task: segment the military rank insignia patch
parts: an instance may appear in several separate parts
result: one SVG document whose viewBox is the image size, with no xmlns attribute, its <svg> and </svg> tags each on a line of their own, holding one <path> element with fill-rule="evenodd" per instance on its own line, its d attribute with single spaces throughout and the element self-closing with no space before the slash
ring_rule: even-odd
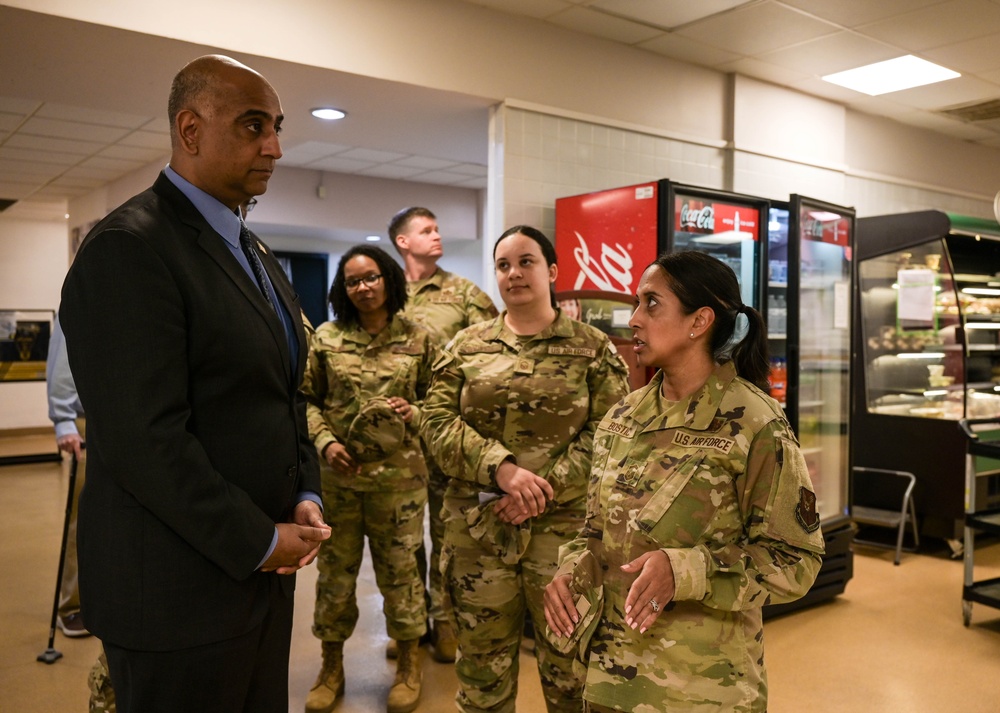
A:
<svg viewBox="0 0 1000 713">
<path fill-rule="evenodd" d="M 817 506 L 816 497 L 814 493 L 806 488 L 800 486 L 799 490 L 800 498 L 795 510 L 795 516 L 797 521 L 807 533 L 811 533 L 818 529 L 820 525 L 820 519 L 817 510 Z"/>
</svg>

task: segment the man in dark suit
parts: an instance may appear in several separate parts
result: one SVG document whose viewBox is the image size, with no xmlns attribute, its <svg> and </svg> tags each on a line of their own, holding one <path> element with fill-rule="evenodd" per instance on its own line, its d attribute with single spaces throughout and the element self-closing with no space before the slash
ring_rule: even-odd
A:
<svg viewBox="0 0 1000 713">
<path fill-rule="evenodd" d="M 103 640 L 120 712 L 140 711 L 285 712 L 295 570 L 311 562 L 330 530 L 321 517 L 317 458 L 306 429 L 304 403 L 297 393 L 307 353 L 298 299 L 273 256 L 242 224 L 239 207 L 264 191 L 280 153 L 278 138 L 283 115 L 276 92 L 260 74 L 224 56 L 204 56 L 190 63 L 174 78 L 169 103 L 172 139 L 171 161 L 152 187 L 116 209 L 89 233 L 65 281 L 60 312 L 73 374 L 88 417 L 89 476 L 80 503 L 78 542 L 82 607 L 89 629 Z"/>
</svg>

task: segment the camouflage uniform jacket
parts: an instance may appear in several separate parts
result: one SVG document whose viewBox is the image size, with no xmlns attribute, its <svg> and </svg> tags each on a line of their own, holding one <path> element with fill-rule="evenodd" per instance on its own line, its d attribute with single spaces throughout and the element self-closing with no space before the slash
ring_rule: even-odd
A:
<svg viewBox="0 0 1000 713">
<path fill-rule="evenodd" d="M 534 337 L 520 338 L 505 326 L 504 314 L 459 332 L 435 363 L 433 383 L 425 403 L 422 436 L 443 472 L 451 477 L 448 496 L 476 498 L 480 491 L 499 491 L 495 482 L 495 469 L 508 458 L 549 481 L 554 488 L 556 505 L 577 508 L 583 515 L 594 430 L 605 412 L 628 392 L 627 367 L 607 337 L 597 329 L 565 317 L 560 310 L 555 321 Z"/>
<path fill-rule="evenodd" d="M 334 482 L 339 486 L 361 491 L 382 491 L 420 488 L 427 483 L 427 471 L 417 433 L 421 417 L 421 404 L 430 381 L 430 368 L 437 353 L 430 332 L 397 314 L 379 334 L 372 336 L 356 325 L 342 326 L 335 322 L 326 322 L 318 328 L 313 339 L 303 380 L 302 390 L 307 400 L 307 416 L 309 432 L 319 452 L 332 442 L 346 443 L 347 428 L 369 398 L 397 396 L 407 399 L 413 408 L 413 418 L 407 426 L 403 444 L 386 460 L 362 464 L 362 472 L 356 476 L 334 475 Z"/>
<path fill-rule="evenodd" d="M 497 311 L 489 296 L 468 279 L 438 268 L 430 278 L 407 283 L 408 301 L 404 314 L 414 322 L 427 328 L 433 333 L 438 346 L 443 346 L 462 329 L 497 316 Z"/>
<path fill-rule="evenodd" d="M 809 473 L 793 432 L 776 402 L 738 376 L 731 362 L 718 367 L 701 390 L 680 402 L 668 402 L 661 396 L 662 372 L 609 412 L 596 433 L 586 528 L 578 539 L 562 548 L 559 574 L 568 573 L 589 544 L 604 567 L 604 613 L 591 641 L 585 698 L 595 704 L 635 712 L 688 710 L 745 713 L 767 709 L 767 685 L 763 659 L 761 606 L 795 599 L 807 593 L 819 569 L 824 546 Z M 670 559 L 675 579 L 676 595 L 644 635 L 624 624 L 624 603 L 634 577 L 621 571 L 620 566 L 653 549 L 662 549 Z"/>
</svg>

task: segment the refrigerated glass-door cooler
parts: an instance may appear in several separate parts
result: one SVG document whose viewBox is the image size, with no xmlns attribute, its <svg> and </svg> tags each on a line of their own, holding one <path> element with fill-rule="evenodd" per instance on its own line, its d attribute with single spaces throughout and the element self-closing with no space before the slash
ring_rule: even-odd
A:
<svg viewBox="0 0 1000 713">
<path fill-rule="evenodd" d="M 771 363 L 771 395 L 781 403 L 798 437 L 816 493 L 826 545 L 824 563 L 813 589 L 802 601 L 773 608 L 780 612 L 842 593 L 853 574 L 852 540 L 854 531 L 848 512 L 848 492 L 850 469 L 851 330 L 855 210 L 793 194 L 788 203 L 773 203 L 768 220 L 768 247 L 766 319 Z"/>
</svg>

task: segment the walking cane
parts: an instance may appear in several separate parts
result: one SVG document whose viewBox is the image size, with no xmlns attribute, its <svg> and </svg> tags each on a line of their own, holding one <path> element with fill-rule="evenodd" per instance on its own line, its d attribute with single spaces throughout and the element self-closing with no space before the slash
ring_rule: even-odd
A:
<svg viewBox="0 0 1000 713">
<path fill-rule="evenodd" d="M 69 527 L 73 506 L 78 461 L 75 452 L 72 456 L 69 479 L 69 489 L 67 498 L 61 547 L 55 591 L 47 649 L 36 657 L 36 661 L 52 664 L 64 655 L 54 648 L 54 642 L 60 598 L 60 593 L 66 554 Z"/>
</svg>

